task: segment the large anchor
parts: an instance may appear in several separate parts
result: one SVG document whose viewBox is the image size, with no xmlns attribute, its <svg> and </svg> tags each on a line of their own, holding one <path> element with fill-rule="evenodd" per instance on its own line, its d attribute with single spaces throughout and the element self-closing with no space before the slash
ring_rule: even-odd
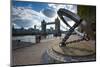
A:
<svg viewBox="0 0 100 67">
<path fill-rule="evenodd" d="M 51 48 L 47 50 L 48 57 L 49 55 L 52 60 L 53 57 L 54 61 L 56 60 L 62 62 L 75 62 L 73 61 L 77 62 L 76 61 L 80 62 L 78 61 L 83 61 L 88 59 L 89 60 L 95 59 L 95 52 L 96 54 L 95 50 L 95 46 L 92 45 L 95 43 L 91 42 L 92 41 L 88 39 L 87 33 L 85 29 L 83 29 L 83 27 L 86 27 L 86 24 L 83 23 L 84 20 L 82 19 L 76 14 L 68 10 L 64 9 L 60 8 L 62 9 L 59 9 L 57 13 L 58 13 L 59 19 L 61 19 L 67 26 L 67 27 L 71 28 L 67 31 L 69 32 L 66 32 L 65 36 L 58 45 L 58 41 L 60 41 L 60 39 L 54 42 L 52 43 L 54 43 Z M 75 32 L 82 37 L 78 38 L 77 37 L 77 41 L 76 39 L 72 39 L 68 41 L 67 41 L 72 34 L 74 32 Z M 76 22 L 74 24 L 72 27 L 65 19 L 65 17 L 67 17 Z M 82 25 L 80 24 L 84 25 L 82 26 L 83 33 L 79 32 L 76 28 L 80 25 Z M 85 40 L 89 40 L 90 41 L 85 41 Z M 76 37 L 76 34 L 75 35 Z M 88 58 L 89 56 L 89 59 Z"/>
<path fill-rule="evenodd" d="M 63 39 L 62 40 L 59 45 L 59 46 L 63 47 L 66 46 L 66 42 L 71 35 L 74 31 L 78 34 L 83 37 L 83 39 L 88 40 L 87 36 L 84 35 L 86 34 L 81 33 L 75 29 L 77 27 L 82 23 L 83 19 L 82 19 L 76 14 L 68 10 L 62 8 L 60 9 L 59 9 L 57 13 L 58 13 L 58 15 L 63 22 L 70 28 Z M 72 26 L 69 25 L 71 24 L 68 24 L 66 20 L 65 21 L 64 16 L 69 18 L 75 22 L 76 23 Z M 81 35 L 81 34 L 82 34 L 83 35 Z"/>
</svg>

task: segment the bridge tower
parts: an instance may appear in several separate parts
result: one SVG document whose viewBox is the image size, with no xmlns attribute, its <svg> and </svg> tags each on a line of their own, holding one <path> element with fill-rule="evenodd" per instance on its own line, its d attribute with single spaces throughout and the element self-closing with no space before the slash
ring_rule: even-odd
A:
<svg viewBox="0 0 100 67">
<path fill-rule="evenodd" d="M 55 20 L 55 32 L 54 36 L 61 36 L 60 25 L 60 21 L 57 17 Z"/>
<path fill-rule="evenodd" d="M 46 21 L 44 19 L 41 23 L 41 31 L 43 36 L 46 36 Z"/>
<path fill-rule="evenodd" d="M 42 30 L 41 28 L 42 32 L 41 30 L 43 36 L 46 36 L 47 35 L 46 30 L 46 26 L 48 25 L 55 24 L 55 29 L 54 36 L 61 36 L 60 25 L 60 21 L 57 17 L 54 22 L 48 22 L 47 24 L 45 20 L 44 19 L 41 23 L 41 26 Z"/>
</svg>

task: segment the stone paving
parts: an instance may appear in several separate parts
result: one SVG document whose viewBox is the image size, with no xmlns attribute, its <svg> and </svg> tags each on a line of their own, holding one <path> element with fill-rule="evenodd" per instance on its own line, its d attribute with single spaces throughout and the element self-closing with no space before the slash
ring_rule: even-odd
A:
<svg viewBox="0 0 100 67">
<path fill-rule="evenodd" d="M 50 47 L 53 41 L 57 40 L 57 38 L 53 38 L 53 39 L 44 40 L 40 41 L 42 42 L 34 45 L 31 45 L 31 46 L 18 49 L 12 51 L 12 56 L 13 54 L 12 58 L 13 56 L 13 62 L 12 60 L 13 65 L 21 65 L 34 64 L 42 64 L 42 57 L 43 53 L 47 50 L 45 49 L 49 49 L 47 48 Z"/>
<path fill-rule="evenodd" d="M 49 63 L 47 62 L 48 60 L 47 61 L 48 57 L 44 57 L 45 52 L 51 47 L 52 47 L 52 44 L 56 43 L 54 42 L 58 42 L 62 39 L 60 38 L 54 38 L 50 39 L 43 40 L 39 43 L 34 45 L 31 45 L 31 46 L 18 49 L 12 51 L 13 62 L 12 60 L 14 66 L 15 65 L 23 65 L 34 64 L 38 64 Z M 74 40 L 79 38 L 75 36 L 71 36 L 73 37 L 69 39 L 71 40 L 75 39 Z M 64 60 L 66 59 L 62 59 L 62 61 Z M 57 56 L 58 58 L 60 57 L 58 56 Z M 44 62 L 43 60 L 44 58 Z"/>
</svg>

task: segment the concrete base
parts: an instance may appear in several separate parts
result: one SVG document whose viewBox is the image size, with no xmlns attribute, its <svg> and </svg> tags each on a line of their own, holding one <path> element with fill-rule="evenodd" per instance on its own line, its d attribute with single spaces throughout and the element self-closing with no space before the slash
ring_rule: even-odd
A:
<svg viewBox="0 0 100 67">
<path fill-rule="evenodd" d="M 67 63 L 71 62 L 75 62 L 88 61 L 95 61 L 96 59 L 95 50 L 95 46 L 91 44 L 93 44 L 93 41 L 82 41 L 78 43 L 68 44 L 67 43 L 66 47 L 59 47 L 59 45 L 57 44 L 53 45 L 52 47 L 48 49 L 46 53 L 47 53 L 48 59 L 48 63 L 56 63 L 69 62 Z"/>
<path fill-rule="evenodd" d="M 67 43 L 65 47 L 61 47 L 57 44 L 53 45 L 51 49 L 54 49 L 52 50 L 60 54 L 67 56 L 86 56 L 90 55 L 95 54 L 95 46 L 93 45 L 93 41 L 82 41 L 80 42 L 68 44 Z"/>
</svg>

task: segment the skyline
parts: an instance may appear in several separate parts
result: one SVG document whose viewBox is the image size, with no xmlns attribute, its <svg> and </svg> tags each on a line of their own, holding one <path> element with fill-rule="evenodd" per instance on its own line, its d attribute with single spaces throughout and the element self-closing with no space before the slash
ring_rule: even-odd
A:
<svg viewBox="0 0 100 67">
<path fill-rule="evenodd" d="M 58 17 L 59 19 L 58 15 L 57 17 L 57 12 L 59 9 L 60 8 L 64 8 L 69 10 L 75 13 L 77 13 L 77 6 L 76 5 L 72 5 L 58 4 L 51 4 L 47 3 L 33 2 L 27 2 L 17 1 L 13 1 L 12 8 L 12 18 L 11 22 L 12 20 L 12 25 L 16 26 L 14 27 L 16 28 L 25 27 L 23 28 L 28 28 L 32 27 L 33 29 L 34 25 L 37 25 L 38 26 L 37 29 L 40 25 L 42 20 L 44 20 L 48 23 L 50 22 L 54 22 L 55 18 L 57 18 Z M 60 18 L 60 20 L 61 24 L 63 27 L 61 27 L 61 30 L 64 30 L 64 27 L 66 28 L 66 26 L 61 20 Z M 50 27 L 53 27 L 54 29 L 54 25 L 48 25 L 47 28 L 48 29 L 50 29 Z M 73 25 L 73 21 L 70 21 L 70 24 Z"/>
</svg>

